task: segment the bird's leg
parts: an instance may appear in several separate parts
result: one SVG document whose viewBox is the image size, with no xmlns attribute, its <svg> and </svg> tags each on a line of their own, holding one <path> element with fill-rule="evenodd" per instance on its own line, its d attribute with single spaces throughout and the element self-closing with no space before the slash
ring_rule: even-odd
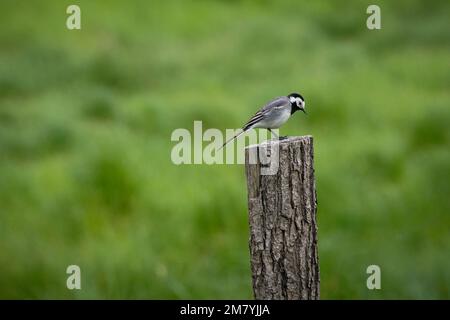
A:
<svg viewBox="0 0 450 320">
<path fill-rule="evenodd" d="M 278 140 L 284 140 L 288 138 L 287 136 L 279 136 L 274 132 L 270 129 L 266 129 L 271 132 L 273 136 L 274 135 Z"/>
<path fill-rule="evenodd" d="M 267 130 L 279 140 L 279 136 L 269 128 Z"/>
</svg>

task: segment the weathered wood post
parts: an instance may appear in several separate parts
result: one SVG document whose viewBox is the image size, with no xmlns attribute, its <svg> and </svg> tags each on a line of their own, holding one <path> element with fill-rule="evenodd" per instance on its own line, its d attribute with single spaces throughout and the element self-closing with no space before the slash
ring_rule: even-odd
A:
<svg viewBox="0 0 450 320">
<path fill-rule="evenodd" d="M 256 299 L 319 299 L 319 274 L 316 213 L 317 209 L 313 160 L 314 156 L 312 135 L 300 137 L 289 137 L 282 140 L 272 140 L 262 144 L 247 147 L 245 151 L 250 233 L 249 241 L 254 295 Z"/>
</svg>

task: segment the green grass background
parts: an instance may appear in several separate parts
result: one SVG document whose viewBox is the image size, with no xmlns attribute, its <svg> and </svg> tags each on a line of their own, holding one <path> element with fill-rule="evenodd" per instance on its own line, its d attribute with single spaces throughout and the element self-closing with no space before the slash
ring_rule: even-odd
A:
<svg viewBox="0 0 450 320">
<path fill-rule="evenodd" d="M 192 129 L 194 120 L 203 120 L 203 128 L 237 128 L 264 103 L 273 97 L 299 91 L 306 97 L 309 115 L 298 114 L 280 131 L 284 135 L 313 135 L 315 139 L 315 160 L 318 200 L 319 245 L 322 298 L 366 299 L 395 298 L 450 298 L 450 96 L 449 92 L 450 6 L 448 1 L 120 1 L 0 1 L 0 298 L 252 298 L 248 245 L 248 226 L 244 169 L 242 165 L 173 165 L 170 159 L 172 131 L 177 128 Z M 82 31 L 70 31 L 65 28 L 67 5 L 79 4 L 82 12 Z M 382 290 L 370 291 L 366 288 L 366 266 L 377 263 L 382 269 Z M 366 6 L 377 3 L 381 8 L 382 30 L 370 32 L 366 27 Z M 82 290 L 67 290 L 65 268 L 72 263 L 82 267 Z"/>
</svg>

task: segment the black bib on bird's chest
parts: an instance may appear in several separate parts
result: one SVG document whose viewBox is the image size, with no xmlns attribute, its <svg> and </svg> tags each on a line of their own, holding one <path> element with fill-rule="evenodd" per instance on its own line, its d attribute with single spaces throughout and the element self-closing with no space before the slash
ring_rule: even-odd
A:
<svg viewBox="0 0 450 320">
<path fill-rule="evenodd" d="M 301 109 L 297 106 L 296 102 L 292 102 L 294 103 L 291 103 L 291 115 L 295 113 L 297 111 Z"/>
</svg>

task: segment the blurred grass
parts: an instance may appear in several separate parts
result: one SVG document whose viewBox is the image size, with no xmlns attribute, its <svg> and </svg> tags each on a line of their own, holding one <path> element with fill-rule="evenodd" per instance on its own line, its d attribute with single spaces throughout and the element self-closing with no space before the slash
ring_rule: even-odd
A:
<svg viewBox="0 0 450 320">
<path fill-rule="evenodd" d="M 450 207 L 448 197 L 450 190 L 450 108 L 448 59 L 450 46 L 449 9 L 448 1 L 381 1 L 382 31 L 369 31 L 365 26 L 367 1 L 332 2 L 262 1 L 107 1 L 3 1 L 0 5 L 0 177 L 0 298 L 251 298 L 245 180 L 242 166 L 175 166 L 170 162 L 171 132 L 177 128 L 192 128 L 194 120 L 203 120 L 203 128 L 237 128 L 260 105 L 275 96 L 299 90 L 307 99 L 308 117 L 296 116 L 281 130 L 284 135 L 314 134 L 319 216 L 319 239 L 322 298 L 450 298 Z M 66 6 L 77 3 L 82 7 L 82 31 L 69 31 L 65 28 Z M 82 291 L 68 291 L 65 286 L 67 265 L 79 264 L 82 271 Z M 382 291 L 366 290 L 366 266 L 377 263 L 382 268 Z"/>
</svg>

